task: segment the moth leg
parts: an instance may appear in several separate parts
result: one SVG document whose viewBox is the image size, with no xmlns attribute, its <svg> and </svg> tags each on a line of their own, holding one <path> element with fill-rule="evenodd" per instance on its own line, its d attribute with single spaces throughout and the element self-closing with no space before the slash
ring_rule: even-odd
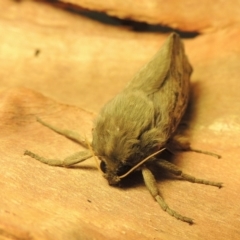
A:
<svg viewBox="0 0 240 240">
<path fill-rule="evenodd" d="M 192 219 L 181 215 L 175 211 L 170 208 L 169 207 L 164 200 L 160 195 L 159 191 L 157 187 L 157 183 L 154 176 L 150 170 L 148 168 L 144 167 L 143 166 L 142 173 L 146 187 L 147 187 L 150 193 L 153 197 L 159 204 L 162 209 L 172 216 L 179 220 L 186 222 L 190 224 L 193 224 L 193 220 Z"/>
<path fill-rule="evenodd" d="M 60 159 L 48 159 L 40 156 L 30 151 L 26 150 L 23 155 L 27 155 L 41 162 L 49 165 L 54 166 L 68 167 L 78 163 L 82 162 L 91 157 L 92 157 L 92 153 L 88 150 L 75 153 L 74 154 L 69 156 L 62 160 Z"/>
<path fill-rule="evenodd" d="M 193 176 L 185 173 L 179 168 L 175 165 L 163 159 L 160 159 L 157 163 L 159 166 L 165 169 L 173 174 L 177 176 L 179 176 L 188 181 L 193 183 L 197 183 L 202 184 L 214 186 L 221 188 L 222 187 L 222 183 L 218 182 L 211 181 L 203 179 L 196 178 Z"/>
<path fill-rule="evenodd" d="M 37 121 L 43 125 L 49 128 L 57 133 L 62 135 L 70 139 L 75 141 L 76 142 L 80 143 L 83 147 L 88 148 L 88 143 L 87 143 L 85 138 L 84 138 L 80 135 L 77 133 L 70 130 L 65 129 L 61 129 L 54 126 L 50 124 L 45 122 L 39 118 L 37 118 Z"/>
<path fill-rule="evenodd" d="M 185 136 L 178 134 L 174 136 L 168 144 L 167 149 L 169 146 L 169 150 L 174 152 L 175 151 L 190 151 L 195 152 L 212 156 L 217 158 L 221 158 L 221 156 L 215 153 L 214 153 L 207 151 L 201 150 L 192 148 L 188 140 Z"/>
</svg>

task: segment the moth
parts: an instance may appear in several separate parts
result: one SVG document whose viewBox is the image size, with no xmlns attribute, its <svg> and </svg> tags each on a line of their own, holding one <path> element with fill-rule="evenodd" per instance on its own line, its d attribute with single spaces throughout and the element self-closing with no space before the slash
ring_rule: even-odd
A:
<svg viewBox="0 0 240 240">
<path fill-rule="evenodd" d="M 157 183 L 153 174 L 150 169 L 157 165 L 173 174 L 193 183 L 199 183 L 218 187 L 222 187 L 222 183 L 199 179 L 185 173 L 175 165 L 168 161 L 162 158 L 162 152 L 166 150 L 172 152 L 180 150 L 193 151 L 214 155 L 214 154 L 197 150 L 191 148 L 189 143 L 178 136 L 177 129 L 184 114 L 189 101 L 190 79 L 192 68 L 185 53 L 183 44 L 178 34 L 172 33 L 167 39 L 162 47 L 152 59 L 145 65 L 140 70 L 122 91 L 104 106 L 96 119 L 92 133 L 92 143 L 88 143 L 84 138 L 77 134 L 67 130 L 59 129 L 39 119 L 37 120 L 47 127 L 80 143 L 88 149 L 86 151 L 78 152 L 63 160 L 55 159 L 47 159 L 27 150 L 24 154 L 30 156 L 44 163 L 54 166 L 70 166 L 86 160 L 94 155 L 98 157 L 101 161 L 100 166 L 104 176 L 110 185 L 119 185 L 122 179 L 134 171 L 141 170 L 144 181 L 149 191 L 153 197 L 159 204 L 162 209 L 174 217 L 180 220 L 192 224 L 193 220 L 178 213 L 169 207 L 161 196 L 157 187 Z"/>
</svg>

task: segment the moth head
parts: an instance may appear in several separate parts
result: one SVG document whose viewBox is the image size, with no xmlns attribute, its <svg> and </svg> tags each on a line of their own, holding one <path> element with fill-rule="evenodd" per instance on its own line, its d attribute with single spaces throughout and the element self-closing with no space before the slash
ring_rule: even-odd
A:
<svg viewBox="0 0 240 240">
<path fill-rule="evenodd" d="M 103 175 L 108 181 L 109 185 L 117 185 L 121 180 L 120 176 L 124 174 L 135 165 L 139 162 L 139 158 L 141 158 L 139 151 L 140 146 L 139 145 L 139 139 L 128 139 L 123 135 L 119 137 L 119 133 L 117 131 L 110 134 L 106 132 L 102 132 L 98 131 L 97 134 L 93 131 L 93 139 L 92 143 L 93 149 L 95 154 L 101 161 L 100 167 L 103 173 Z"/>
<path fill-rule="evenodd" d="M 150 155 L 139 162 L 137 164 L 133 166 L 121 164 L 117 167 L 113 165 L 111 160 L 106 161 L 106 157 L 104 160 L 100 158 L 101 159 L 100 168 L 104 174 L 104 177 L 109 181 L 107 182 L 111 185 L 118 185 L 121 180 L 122 179 L 129 175 L 129 174 L 137 169 L 146 162 L 150 159 L 157 155 L 165 150 L 165 148 L 163 148 L 159 150 Z M 108 166 L 105 162 L 109 162 L 110 163 Z"/>
<path fill-rule="evenodd" d="M 127 172 L 131 169 L 131 166 L 125 165 L 118 161 L 119 162 L 115 162 L 110 159 L 106 157 L 99 157 L 101 161 L 100 166 L 100 168 L 103 173 L 104 178 L 106 178 L 110 186 L 111 185 L 117 185 L 119 184 L 121 180 L 121 176 Z"/>
</svg>

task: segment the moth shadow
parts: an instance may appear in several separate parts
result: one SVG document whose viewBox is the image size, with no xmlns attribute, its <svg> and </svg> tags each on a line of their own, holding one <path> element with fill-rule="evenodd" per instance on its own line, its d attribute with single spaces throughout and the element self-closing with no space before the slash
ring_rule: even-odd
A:
<svg viewBox="0 0 240 240">
<path fill-rule="evenodd" d="M 162 182 L 170 180 L 182 180 L 181 178 L 177 177 L 170 173 L 166 170 L 157 165 L 157 163 L 153 162 L 152 164 L 148 164 L 148 168 L 150 169 L 154 176 L 157 182 Z M 141 171 L 141 170 L 131 173 L 129 176 L 121 180 L 121 184 L 120 187 L 123 188 L 131 188 L 139 186 L 145 185 Z M 171 153 L 167 151 L 164 151 L 160 156 L 161 158 L 173 163 L 174 161 L 174 154 Z M 159 161 L 161 161 L 160 158 Z"/>
<path fill-rule="evenodd" d="M 77 165 L 72 165 L 74 166 L 70 166 L 66 168 L 73 170 L 79 170 L 77 171 L 82 170 L 87 170 L 94 171 L 98 171 L 97 167 L 96 167 L 89 165 L 83 165 L 85 166 Z"/>
<path fill-rule="evenodd" d="M 181 124 L 184 123 L 188 123 L 194 121 L 195 118 L 196 120 L 197 114 L 197 106 L 199 101 L 200 101 L 202 93 L 203 92 L 201 87 L 201 83 L 199 82 L 191 82 L 190 85 L 190 91 L 189 102 L 185 113 L 182 119 Z"/>
<path fill-rule="evenodd" d="M 145 186 L 145 185 L 141 171 L 136 171 L 127 177 L 121 180 L 121 184 L 118 186 L 123 189 L 127 189 L 141 186 Z M 164 169 L 160 168 L 160 167 L 156 165 L 153 167 L 152 165 L 151 170 L 151 171 L 154 175 L 155 178 L 158 183 L 160 182 L 164 182 L 170 180 L 178 181 L 182 179 L 175 176 L 170 173 Z"/>
<path fill-rule="evenodd" d="M 128 176 L 122 179 L 119 185 L 120 188 L 124 189 L 133 188 L 139 186 L 144 185 L 143 178 L 141 172 L 142 171 L 135 171 Z"/>
</svg>

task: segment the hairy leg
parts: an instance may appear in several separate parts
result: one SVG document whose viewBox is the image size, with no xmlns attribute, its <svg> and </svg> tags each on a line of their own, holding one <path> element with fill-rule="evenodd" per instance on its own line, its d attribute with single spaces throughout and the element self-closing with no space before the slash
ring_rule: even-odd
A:
<svg viewBox="0 0 240 240">
<path fill-rule="evenodd" d="M 155 162 L 161 167 L 165 169 L 173 174 L 177 176 L 179 176 L 188 181 L 193 183 L 197 183 L 202 184 L 214 186 L 221 188 L 222 187 L 222 183 L 218 182 L 211 181 L 203 179 L 197 178 L 196 178 L 193 176 L 185 173 L 179 168 L 175 165 L 171 163 L 166 160 L 162 159 L 159 159 L 159 160 Z"/>
<path fill-rule="evenodd" d="M 75 164 L 79 163 L 93 156 L 93 154 L 91 150 L 87 150 L 75 153 L 68 157 L 62 160 L 63 159 L 50 159 L 42 157 L 30 151 L 26 150 L 23 155 L 27 155 L 43 163 L 53 166 L 57 166 L 68 167 Z M 84 147 L 89 149 L 90 145 L 86 140 L 86 139 L 81 136 L 77 133 L 69 130 L 63 129 L 58 128 L 50 124 L 45 122 L 37 117 L 37 121 L 41 123 L 41 124 L 58 133 L 76 142 L 80 143 Z"/>
<path fill-rule="evenodd" d="M 62 160 L 60 159 L 50 159 L 42 157 L 30 151 L 26 150 L 23 155 L 27 155 L 41 162 L 49 165 L 54 166 L 68 167 L 86 160 L 91 157 L 92 157 L 92 155 L 91 151 L 88 150 L 75 153 L 72 155 Z"/>
<path fill-rule="evenodd" d="M 37 118 L 37 121 L 43 125 L 56 132 L 59 134 L 63 135 L 64 136 L 81 144 L 83 147 L 88 148 L 88 144 L 86 140 L 87 139 L 83 137 L 79 134 L 70 130 L 57 128 L 57 127 L 45 122 L 39 118 Z"/>
<path fill-rule="evenodd" d="M 148 168 L 144 167 L 142 169 L 142 173 L 144 180 L 146 186 L 153 197 L 159 204 L 161 208 L 169 214 L 177 219 L 188 223 L 191 224 L 193 223 L 193 220 L 190 218 L 183 216 L 170 208 L 169 207 L 164 200 L 160 195 L 159 191 L 157 187 L 157 183 L 154 176 L 150 170 Z"/>
<path fill-rule="evenodd" d="M 172 152 L 179 151 L 191 151 L 208 155 L 218 158 L 221 158 L 221 156 L 215 153 L 214 153 L 207 151 L 195 149 L 191 147 L 189 142 L 187 138 L 183 135 L 179 134 L 177 134 L 168 142 L 167 147 L 168 150 Z"/>
</svg>

